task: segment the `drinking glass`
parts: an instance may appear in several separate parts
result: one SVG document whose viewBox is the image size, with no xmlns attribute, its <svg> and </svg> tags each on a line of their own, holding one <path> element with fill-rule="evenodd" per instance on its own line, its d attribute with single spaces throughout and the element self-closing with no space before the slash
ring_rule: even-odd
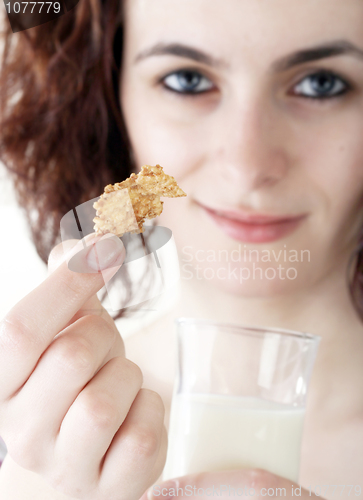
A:
<svg viewBox="0 0 363 500">
<path fill-rule="evenodd" d="M 172 400 L 169 429 L 169 441 L 166 464 L 163 473 L 163 480 L 194 473 L 242 468 L 261 468 L 298 483 L 301 443 L 307 391 L 321 337 L 307 333 L 271 328 L 258 328 L 225 324 L 190 318 L 180 318 L 176 320 L 178 341 L 178 352 L 177 373 Z"/>
</svg>

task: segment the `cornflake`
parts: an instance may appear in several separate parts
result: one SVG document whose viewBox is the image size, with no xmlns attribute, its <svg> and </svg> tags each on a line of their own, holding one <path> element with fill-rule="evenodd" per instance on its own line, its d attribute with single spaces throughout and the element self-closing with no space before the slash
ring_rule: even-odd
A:
<svg viewBox="0 0 363 500">
<path fill-rule="evenodd" d="M 145 220 L 154 218 L 162 213 L 163 207 L 163 202 L 159 197 L 181 197 L 187 195 L 177 184 L 174 177 L 165 174 L 160 164 L 155 166 L 143 165 L 139 174 L 132 173 L 131 177 L 120 183 L 112 184 L 106 186 L 103 193 L 98 201 L 92 205 L 96 210 L 96 217 L 92 220 L 95 222 L 94 229 L 97 234 L 101 234 L 112 233 L 120 237 L 127 232 L 134 233 L 142 233 Z"/>
</svg>

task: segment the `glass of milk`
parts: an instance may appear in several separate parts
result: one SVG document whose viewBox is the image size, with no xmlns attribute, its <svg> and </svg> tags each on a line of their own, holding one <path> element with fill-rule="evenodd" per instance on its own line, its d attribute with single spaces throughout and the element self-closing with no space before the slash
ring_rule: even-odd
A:
<svg viewBox="0 0 363 500">
<path fill-rule="evenodd" d="M 321 337 L 306 333 L 277 329 L 264 329 L 224 324 L 190 318 L 180 318 L 176 320 L 178 340 L 178 367 L 171 408 L 167 458 L 163 474 L 163 480 L 204 471 L 218 471 L 241 468 L 262 468 L 293 481 L 298 482 L 301 443 L 307 391 L 318 347 Z"/>
</svg>

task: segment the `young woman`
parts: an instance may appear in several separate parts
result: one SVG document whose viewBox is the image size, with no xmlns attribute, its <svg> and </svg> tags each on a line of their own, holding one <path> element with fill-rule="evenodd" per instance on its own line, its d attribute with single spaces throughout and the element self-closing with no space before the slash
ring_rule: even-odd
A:
<svg viewBox="0 0 363 500">
<path fill-rule="evenodd" d="M 358 496 L 348 485 L 363 485 L 363 326 L 360 318 L 361 248 L 363 177 L 363 5 L 360 0 L 226 0 L 126 0 L 120 5 L 115 1 L 81 0 L 75 9 L 58 20 L 17 35 L 8 35 L 2 78 L 2 158 L 14 173 L 21 203 L 27 208 L 39 254 L 46 258 L 57 237 L 60 216 L 78 204 L 99 194 L 106 183 L 120 181 L 144 164 L 161 164 L 189 196 L 170 202 L 157 222 L 171 229 L 178 247 L 181 267 L 180 298 L 169 312 L 122 343 L 122 320 L 119 331 L 94 294 L 104 285 L 100 275 L 71 273 L 58 245 L 49 256 L 50 275 L 46 281 L 12 309 L 1 326 L 0 431 L 9 449 L 0 474 L 0 490 L 10 498 L 138 499 L 159 478 L 164 464 L 168 418 L 174 371 L 174 319 L 179 316 L 193 316 L 234 323 L 309 331 L 322 337 L 309 391 L 304 431 L 300 479 L 301 496 L 309 498 L 309 486 L 325 486 L 323 497 L 332 499 L 341 492 L 332 485 L 346 485 L 340 497 Z M 203 488 L 218 484 L 256 489 L 285 487 L 291 497 L 291 482 L 262 470 L 247 469 L 199 474 L 178 479 L 179 486 L 192 485 Z M 101 248 L 105 267 L 122 265 L 124 251 L 111 236 Z M 10 100 L 14 87 L 21 92 L 14 104 Z M 112 46 L 117 64 L 112 66 Z"/>
</svg>

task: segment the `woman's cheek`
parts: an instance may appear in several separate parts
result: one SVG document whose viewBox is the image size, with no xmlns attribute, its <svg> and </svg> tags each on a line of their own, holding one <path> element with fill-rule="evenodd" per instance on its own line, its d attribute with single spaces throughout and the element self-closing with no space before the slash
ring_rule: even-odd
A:
<svg viewBox="0 0 363 500">
<path fill-rule="evenodd" d="M 210 150 L 212 146 L 208 140 L 209 135 L 208 130 L 214 125 L 208 117 L 206 107 L 198 104 L 199 99 L 186 98 L 154 88 L 137 80 L 130 80 L 126 75 L 120 96 L 127 130 L 132 146 L 136 167 L 140 168 L 143 164 L 160 164 L 166 173 L 173 176 L 180 181 L 201 164 L 204 157 Z"/>
<path fill-rule="evenodd" d="M 130 137 L 133 148 L 136 164 L 138 168 L 145 164 L 155 165 L 160 164 L 168 175 L 172 175 L 180 183 L 190 176 L 200 163 L 203 155 L 203 141 L 199 134 L 192 128 L 188 129 L 171 124 L 169 125 L 162 122 L 151 120 L 146 117 L 142 120 L 142 125 L 137 125 L 131 129 Z"/>
</svg>

